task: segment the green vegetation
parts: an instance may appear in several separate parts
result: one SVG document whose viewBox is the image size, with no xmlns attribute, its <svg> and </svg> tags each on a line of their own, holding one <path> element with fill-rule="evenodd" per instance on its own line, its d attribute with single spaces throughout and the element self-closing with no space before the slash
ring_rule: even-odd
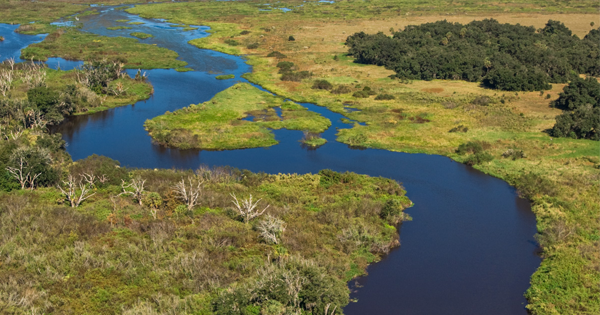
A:
<svg viewBox="0 0 600 315">
<path fill-rule="evenodd" d="M 60 29 L 55 32 L 47 36 L 41 43 L 33 44 L 22 50 L 21 54 L 23 59 L 45 60 L 49 57 L 60 57 L 71 60 L 95 60 L 108 59 L 124 63 L 126 68 L 142 68 L 146 69 L 159 68 L 176 68 L 185 66 L 187 63 L 176 59 L 178 54 L 170 50 L 152 45 L 140 44 L 137 39 L 120 37 L 107 37 L 86 33 L 80 32 L 74 29 Z"/>
<path fill-rule="evenodd" d="M 146 23 L 142 22 L 128 22 L 128 24 L 133 25 L 142 25 Z"/>
<path fill-rule="evenodd" d="M 134 32 L 129 34 L 131 35 L 138 38 L 143 39 L 152 38 L 153 36 L 153 35 L 141 32 Z"/>
<path fill-rule="evenodd" d="M 47 23 L 29 23 L 27 24 L 21 24 L 15 31 L 22 34 L 28 35 L 32 35 L 50 33 L 56 31 L 57 27 L 49 24 Z"/>
<path fill-rule="evenodd" d="M 302 143 L 307 146 L 311 148 L 316 148 L 323 145 L 328 141 L 320 136 L 322 135 L 316 133 L 308 132 L 306 132 L 305 130 L 303 138 L 299 141 Z"/>
<path fill-rule="evenodd" d="M 68 71 L 61 71 L 46 68 L 40 65 L 28 63 L 20 63 L 13 66 L 8 61 L 0 64 L 0 73 L 9 73 L 9 77 L 13 78 L 12 82 L 0 81 L 0 102 L 6 112 L 2 114 L 5 119 L 18 119 L 30 111 L 30 122 L 25 121 L 25 126 L 13 125 L 5 131 L 9 132 L 14 128 L 26 128 L 32 125 L 58 124 L 68 115 L 88 114 L 120 106 L 131 104 L 148 98 L 154 91 L 141 72 L 134 80 L 122 72 L 122 65 L 105 61 L 88 64 L 80 69 Z"/>
<path fill-rule="evenodd" d="M 112 27 L 107 27 L 108 30 L 121 30 L 130 29 L 133 27 L 125 26 L 114 26 Z"/>
<path fill-rule="evenodd" d="M 348 37 L 346 43 L 349 47 L 349 54 L 356 58 L 356 62 L 380 65 L 395 71 L 398 78 L 430 80 L 437 79 L 457 79 L 481 83 L 488 88 L 512 91 L 537 91 L 550 89 L 549 83 L 565 83 L 577 74 L 600 75 L 600 67 L 597 62 L 600 51 L 600 30 L 592 30 L 582 41 L 560 22 L 550 20 L 538 34 L 535 28 L 517 25 L 503 24 L 492 20 L 474 21 L 466 25 L 441 21 L 414 26 L 407 26 L 404 31 L 396 32 L 393 39 L 382 33 L 368 35 L 362 32 Z"/>
<path fill-rule="evenodd" d="M 0 232 L 4 240 L 0 246 L 5 259 L 0 276 L 6 285 L 0 287 L 0 296 L 7 297 L 13 294 L 23 297 L 20 302 L 5 298 L 0 300 L 4 309 L 14 313 L 25 313 L 32 309 L 45 312 L 116 313 L 136 314 L 150 309 L 158 312 L 231 314 L 235 306 L 247 311 L 277 309 L 283 312 L 305 311 L 314 314 L 324 314 L 324 308 L 341 310 L 348 302 L 347 280 L 365 272 L 365 267 L 399 245 L 397 229 L 389 225 L 397 214 L 412 204 L 399 184 L 391 180 L 325 170 L 318 174 L 294 175 L 282 174 L 276 175 L 256 174 L 246 171 L 201 168 L 195 171 L 117 169 L 119 163 L 103 157 L 92 157 L 64 166 L 62 178 L 66 181 L 97 175 L 87 185 L 94 193 L 77 207 L 70 207 L 63 194 L 54 187 L 0 194 L 0 220 L 14 223 L 0 225 Z M 262 214 L 245 223 L 233 202 L 233 196 L 241 200 L 253 198 Z M 180 194 L 182 185 L 203 195 L 191 206 Z M 128 185 L 142 182 L 143 189 L 137 190 Z"/>
<path fill-rule="evenodd" d="M 235 75 L 231 74 L 227 74 L 229 75 L 219 75 L 215 77 L 218 80 L 224 80 L 231 79 L 235 78 Z"/>
<path fill-rule="evenodd" d="M 600 84 L 596 78 L 588 78 L 586 79 L 576 78 L 566 86 L 560 96 L 553 104 L 558 108 L 569 110 L 556 118 L 556 123 L 550 133 L 557 137 L 569 137 L 574 138 L 600 140 Z"/>
<path fill-rule="evenodd" d="M 319 133 L 327 129 L 331 124 L 329 120 L 296 104 L 262 91 L 246 83 L 239 83 L 224 91 L 219 93 L 211 100 L 202 104 L 190 106 L 146 121 L 145 127 L 156 142 L 171 146 L 183 148 L 218 149 L 216 150 L 262 147 L 274 145 L 278 143 L 269 129 L 287 129 L 307 131 Z M 281 117 L 279 117 L 273 107 L 281 107 Z M 254 117 L 253 121 L 241 120 L 249 115 Z"/>
</svg>

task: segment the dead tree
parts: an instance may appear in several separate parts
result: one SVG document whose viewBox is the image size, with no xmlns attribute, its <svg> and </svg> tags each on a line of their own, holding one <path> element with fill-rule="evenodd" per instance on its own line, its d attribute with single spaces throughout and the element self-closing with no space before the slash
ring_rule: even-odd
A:
<svg viewBox="0 0 600 315">
<path fill-rule="evenodd" d="M 188 210 L 192 210 L 197 203 L 200 195 L 202 191 L 202 186 L 205 181 L 195 177 L 189 176 L 186 183 L 185 179 L 183 179 L 175 185 L 173 189 L 179 197 L 187 206 Z"/>
<path fill-rule="evenodd" d="M 132 195 L 138 202 L 141 207 L 143 204 L 144 185 L 146 181 L 138 177 L 139 178 L 133 178 L 130 184 L 127 185 L 125 181 L 122 180 L 122 184 L 121 185 L 123 192 L 118 195 Z M 133 190 L 128 190 L 128 189 L 132 189 Z"/>
<path fill-rule="evenodd" d="M 278 244 L 280 239 L 281 235 L 285 229 L 285 222 L 282 220 L 277 218 L 270 215 L 268 215 L 258 223 L 257 228 L 260 233 L 260 235 L 267 243 L 272 244 Z"/>
<path fill-rule="evenodd" d="M 24 189 L 27 183 L 30 176 L 30 172 L 25 173 L 25 169 L 26 163 L 23 157 L 19 157 L 19 166 L 17 167 L 12 167 L 8 166 L 6 169 L 11 175 L 18 180 L 21 186 L 21 189 Z"/>
<path fill-rule="evenodd" d="M 76 180 L 75 177 L 69 174 L 67 181 L 63 181 L 63 185 L 56 185 L 70 203 L 71 207 L 75 208 L 79 206 L 83 201 L 96 194 L 95 192 L 91 194 L 91 190 L 94 186 L 94 178 L 93 174 L 87 174 L 83 173 L 85 174 L 80 175 L 80 178 Z M 62 186 L 65 186 L 64 190 Z"/>
<path fill-rule="evenodd" d="M 257 208 L 258 203 L 263 199 L 260 199 L 255 202 L 252 201 L 253 198 L 251 194 L 250 194 L 249 198 L 238 201 L 237 197 L 233 194 L 229 194 L 234 198 L 233 203 L 236 207 L 237 212 L 243 217 L 245 223 L 248 223 L 252 219 L 261 215 L 268 209 L 270 205 L 267 205 L 261 212 Z"/>
</svg>

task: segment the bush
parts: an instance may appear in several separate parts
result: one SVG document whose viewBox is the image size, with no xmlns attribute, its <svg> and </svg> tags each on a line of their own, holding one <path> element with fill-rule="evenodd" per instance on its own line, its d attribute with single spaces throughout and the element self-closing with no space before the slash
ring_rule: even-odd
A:
<svg viewBox="0 0 600 315">
<path fill-rule="evenodd" d="M 522 158 L 526 158 L 526 154 L 521 150 L 513 149 L 509 149 L 503 153 L 502 156 L 502 157 L 507 158 L 511 158 L 512 160 L 516 160 Z"/>
<path fill-rule="evenodd" d="M 472 102 L 471 100 L 471 104 L 482 106 L 487 106 L 491 103 L 492 99 L 489 96 L 481 95 L 479 96 L 477 96 Z"/>
<path fill-rule="evenodd" d="M 294 63 L 293 62 L 285 61 L 280 61 L 276 66 L 280 69 L 279 72 L 280 73 L 291 71 L 294 65 Z"/>
<path fill-rule="evenodd" d="M 380 94 L 375 97 L 375 100 L 394 100 L 395 98 L 395 97 L 389 94 Z"/>
<path fill-rule="evenodd" d="M 295 41 L 295 39 L 291 34 L 288 38 L 288 41 Z"/>
<path fill-rule="evenodd" d="M 268 57 L 274 57 L 278 59 L 282 59 L 287 57 L 287 56 L 278 51 L 274 51 L 270 52 L 267 56 Z"/>
<path fill-rule="evenodd" d="M 246 35 L 251 33 L 251 32 L 247 30 L 242 30 L 244 31 L 240 32 L 240 35 Z"/>
<path fill-rule="evenodd" d="M 347 85 L 338 85 L 336 88 L 331 91 L 334 94 L 344 94 L 349 93 L 352 91 L 350 87 Z"/>
<path fill-rule="evenodd" d="M 358 98 L 368 98 L 370 96 L 367 92 L 363 91 L 358 91 L 352 94 L 354 95 L 351 96 Z"/>
<path fill-rule="evenodd" d="M 260 46 L 259 45 L 258 43 L 252 43 L 246 46 L 249 49 L 256 49 Z"/>
<path fill-rule="evenodd" d="M 494 159 L 492 155 L 486 152 L 480 152 L 471 155 L 465 160 L 465 164 L 470 165 L 474 165 L 481 164 L 483 163 L 492 161 Z"/>
<path fill-rule="evenodd" d="M 396 199 L 388 199 L 382 208 L 380 214 L 380 218 L 384 220 L 388 221 L 389 224 L 394 225 L 398 224 L 402 219 L 403 215 L 402 211 L 404 207 L 400 201 Z"/>
<path fill-rule="evenodd" d="M 474 154 L 479 153 L 484 151 L 483 147 L 480 143 L 476 142 L 469 142 L 459 145 L 459 146 L 455 152 L 460 155 L 463 155 L 467 153 L 472 153 Z"/>
<path fill-rule="evenodd" d="M 231 46 L 237 46 L 241 44 L 237 41 L 232 39 L 227 39 L 223 42 L 225 42 L 225 44 L 227 44 Z"/>
<path fill-rule="evenodd" d="M 555 196 L 557 193 L 557 189 L 556 184 L 542 176 L 534 173 L 529 172 L 519 176 L 514 179 L 515 185 L 518 190 L 520 195 L 526 198 L 531 199 L 536 196 L 546 195 L 551 196 Z"/>
<path fill-rule="evenodd" d="M 331 90 L 333 87 L 333 85 L 329 82 L 326 80 L 316 80 L 313 85 L 312 88 L 312 89 Z"/>
<path fill-rule="evenodd" d="M 463 132 L 463 133 L 468 131 L 468 127 L 467 127 L 463 125 L 459 125 L 459 126 L 453 128 L 449 130 L 450 133 L 459 132 Z"/>
<path fill-rule="evenodd" d="M 295 72 L 291 71 L 291 72 L 284 73 L 281 78 L 282 81 L 292 81 L 299 82 L 304 79 L 312 77 L 312 73 L 305 71 Z"/>
</svg>

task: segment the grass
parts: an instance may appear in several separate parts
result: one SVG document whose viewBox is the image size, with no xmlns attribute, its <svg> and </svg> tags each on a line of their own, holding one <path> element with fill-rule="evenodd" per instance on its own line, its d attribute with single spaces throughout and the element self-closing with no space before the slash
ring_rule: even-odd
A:
<svg viewBox="0 0 600 315">
<path fill-rule="evenodd" d="M 131 35 L 140 39 L 145 39 L 154 37 L 153 36 L 153 35 L 141 32 L 134 32 L 129 35 Z"/>
<path fill-rule="evenodd" d="M 41 43 L 33 44 L 22 50 L 21 54 L 23 59 L 45 60 L 49 57 L 60 57 L 70 60 L 92 60 L 101 59 L 118 60 L 124 63 L 127 68 L 142 68 L 146 69 L 161 68 L 177 68 L 185 66 L 187 63 L 183 61 L 177 60 L 178 54 L 168 49 L 139 43 L 137 39 L 120 37 L 107 37 L 86 33 L 80 32 L 74 29 L 60 29 L 45 38 Z"/>
<path fill-rule="evenodd" d="M 541 266 L 532 277 L 527 296 L 532 314 L 591 314 L 600 312 L 598 284 L 600 280 L 600 246 L 597 219 L 600 212 L 598 142 L 568 139 L 551 139 L 544 131 L 552 126 L 560 110 L 549 107 L 549 101 L 555 99 L 564 85 L 555 85 L 541 96 L 537 92 L 513 94 L 482 89 L 476 84 L 455 81 L 407 82 L 394 81 L 388 78 L 393 72 L 380 67 L 354 64 L 343 44 L 347 36 L 360 31 L 389 33 L 391 28 L 402 29 L 407 25 L 443 20 L 465 23 L 477 19 L 494 18 L 503 23 L 518 23 L 541 28 L 549 19 L 561 21 L 581 38 L 591 30 L 590 22 L 597 21 L 594 1 L 581 1 L 577 3 L 537 1 L 465 1 L 449 4 L 445 1 L 372 1 L 366 2 L 337 2 L 333 4 L 306 3 L 301 7 L 293 7 L 294 2 L 286 2 L 285 6 L 294 8 L 292 12 L 283 13 L 278 10 L 257 12 L 246 3 L 233 3 L 225 8 L 209 3 L 156 4 L 137 6 L 129 11 L 145 16 L 165 18 L 174 23 L 216 25 L 211 36 L 191 43 L 201 47 L 233 54 L 248 54 L 248 62 L 253 65 L 253 73 L 243 77 L 281 96 L 297 101 L 313 102 L 367 125 L 340 130 L 337 140 L 349 144 L 397 151 L 446 155 L 460 162 L 470 158 L 453 153 L 458 145 L 471 141 L 482 141 L 489 144 L 488 150 L 495 160 L 474 167 L 513 184 L 531 201 L 538 221 L 538 238 L 542 247 L 544 259 Z M 395 101 L 375 101 L 373 96 L 363 99 L 354 98 L 351 93 L 339 95 L 310 89 L 316 79 L 325 79 L 336 85 L 348 85 L 353 93 L 368 85 L 379 94 L 389 94 L 395 96 Z M 279 51 L 288 57 L 282 61 L 293 61 L 297 69 L 313 72 L 313 78 L 300 82 L 282 82 L 275 66 L 281 60 L 265 57 L 272 51 Z M 509 149 L 523 150 L 528 157 L 516 160 L 501 157 Z M 489 96 L 494 101 L 487 106 L 472 105 L 471 101 L 479 95 Z M 248 50 L 243 43 L 260 42 L 259 49 Z M 344 103 L 361 111 L 344 113 Z M 242 44 L 236 47 L 225 44 L 234 40 Z M 554 188 L 548 191 L 538 187 L 539 183 Z M 460 126 L 465 132 L 448 132 Z M 241 29 L 250 31 L 250 35 L 240 35 Z M 296 41 L 287 41 L 292 34 Z"/>
<path fill-rule="evenodd" d="M 115 169 L 114 165 L 97 157 L 92 157 L 67 166 L 76 174 L 83 170 L 94 172 L 110 171 L 107 183 L 97 185 L 95 194 L 78 208 L 66 207 L 60 192 L 54 187 L 0 194 L 1 203 L 0 220 L 14 223 L 0 225 L 0 234 L 4 240 L 0 245 L 4 257 L 0 277 L 5 284 L 0 289 L 4 309 L 16 313 L 26 313 L 33 309 L 46 313 L 110 314 L 123 312 L 138 314 L 149 308 L 161 312 L 209 314 L 213 311 L 215 300 L 225 292 L 262 279 L 261 272 L 281 262 L 298 260 L 307 265 L 314 266 L 319 277 L 334 277 L 332 283 L 316 290 L 325 290 L 334 283 L 346 299 L 349 293 L 344 281 L 364 273 L 368 264 L 379 261 L 382 255 L 398 245 L 398 232 L 380 217 L 381 210 L 388 200 L 399 200 L 400 211 L 412 205 L 401 186 L 394 181 L 350 173 L 290 174 L 268 175 L 228 169 L 199 169 L 196 173 L 189 171 Z M 159 201 L 154 218 L 147 202 L 141 206 L 129 196 L 114 197 L 121 189 L 120 180 L 129 181 L 136 176 L 145 179 L 145 198 L 152 194 Z M 181 179 L 189 177 L 205 179 L 198 205 L 189 210 L 176 196 L 173 186 Z M 270 206 L 265 214 L 245 224 L 233 210 L 230 193 L 245 198 L 251 194 L 260 200 L 259 207 Z M 264 241 L 257 229 L 258 224 L 267 214 L 284 221 L 285 227 L 277 245 Z M 11 294 L 21 296 L 18 301 L 6 298 Z"/>
<path fill-rule="evenodd" d="M 235 75 L 231 74 L 227 74 L 229 75 L 219 75 L 215 77 L 218 80 L 224 80 L 231 79 L 235 78 Z"/>
<path fill-rule="evenodd" d="M 107 27 L 108 30 L 121 30 L 130 29 L 133 27 L 125 26 L 114 26 L 112 27 Z"/>
<path fill-rule="evenodd" d="M 329 120 L 296 104 L 262 91 L 246 83 L 240 83 L 218 94 L 211 100 L 203 104 L 195 105 L 148 120 L 145 124 L 146 129 L 156 142 L 180 148 L 193 148 L 218 150 L 263 147 L 267 147 L 278 143 L 269 129 L 287 129 L 309 131 L 319 133 L 327 129 L 332 124 Z M 274 107 L 281 107 L 281 118 L 277 114 Z M 241 120 L 249 115 L 254 117 L 253 121 Z"/>
<path fill-rule="evenodd" d="M 53 32 L 57 30 L 57 27 L 46 23 L 30 23 L 26 24 L 21 24 L 15 31 L 22 34 L 28 35 L 45 34 Z"/>
</svg>

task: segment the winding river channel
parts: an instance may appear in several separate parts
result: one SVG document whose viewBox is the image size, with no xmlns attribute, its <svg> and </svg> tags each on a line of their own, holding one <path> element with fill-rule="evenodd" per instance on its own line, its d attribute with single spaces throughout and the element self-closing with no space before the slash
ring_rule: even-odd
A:
<svg viewBox="0 0 600 315">
<path fill-rule="evenodd" d="M 185 72 L 162 69 L 147 71 L 155 92 L 149 100 L 90 115 L 71 117 L 57 129 L 68 143 L 68 151 L 75 161 L 93 154 L 104 155 L 120 161 L 122 165 L 146 168 L 196 168 L 202 164 L 213 166 L 227 165 L 256 172 L 279 173 L 305 173 L 328 169 L 392 178 L 402 183 L 415 206 L 407 210 L 414 220 L 401 225 L 401 247 L 393 251 L 380 262 L 369 267 L 367 276 L 354 280 L 349 284 L 352 290 L 351 298 L 358 299 L 343 310 L 347 314 L 526 314 L 524 293 L 529 285 L 529 278 L 540 263 L 533 236 L 536 232 L 535 219 L 528 201 L 519 198 L 513 188 L 504 182 L 442 156 L 400 153 L 373 149 L 354 149 L 335 141 L 336 129 L 352 127 L 340 121 L 343 116 L 312 104 L 301 104 L 333 121 L 332 126 L 322 135 L 330 142 L 314 151 L 303 148 L 299 142 L 303 132 L 283 130 L 274 131 L 279 144 L 269 148 L 222 151 L 178 150 L 155 145 L 143 127 L 144 121 L 170 111 L 209 100 L 217 93 L 240 81 L 245 82 L 240 75 L 253 71 L 243 58 L 197 48 L 187 43 L 190 39 L 208 36 L 206 26 L 188 32 L 161 20 L 144 19 L 113 8 L 100 7 L 97 14 L 81 17 L 82 30 L 106 36 L 130 36 L 131 31 L 153 34 L 153 38 L 141 41 L 176 51 L 193 71 Z M 21 49 L 32 43 L 41 41 L 44 37 L 15 34 L 16 25 L 0 24 L 0 35 L 7 37 L 0 45 L 0 60 L 18 56 Z M 61 66 L 64 71 L 81 63 L 52 58 L 49 67 Z M 236 80 L 215 80 L 217 74 L 235 74 Z M 119 25 L 133 27 L 126 30 L 107 30 L 106 27 Z M 134 25 L 117 22 L 121 18 L 145 24 Z"/>
</svg>

